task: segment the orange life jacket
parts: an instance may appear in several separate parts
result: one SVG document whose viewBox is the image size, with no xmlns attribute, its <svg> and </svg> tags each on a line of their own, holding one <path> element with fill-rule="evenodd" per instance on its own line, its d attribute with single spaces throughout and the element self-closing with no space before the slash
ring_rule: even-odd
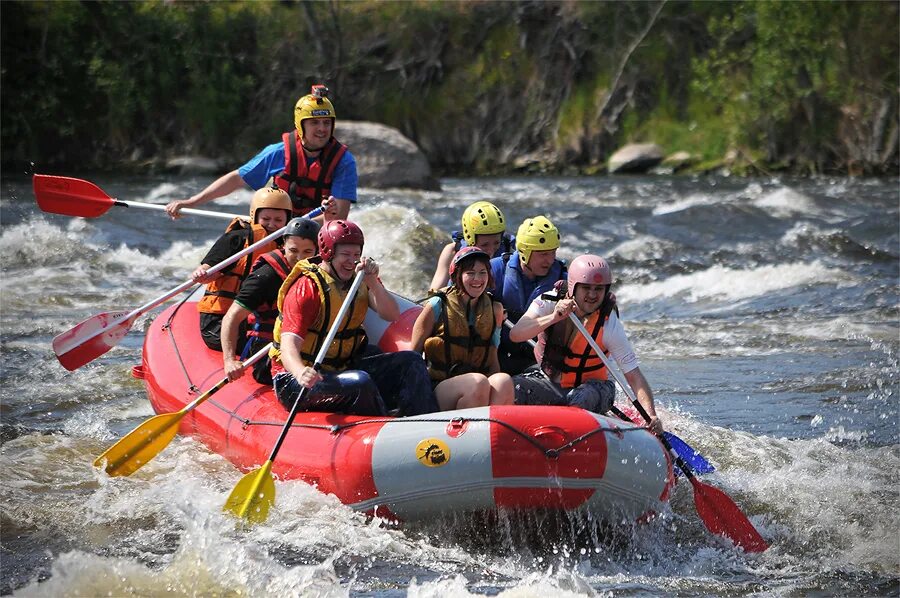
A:
<svg viewBox="0 0 900 598">
<path fill-rule="evenodd" d="M 277 248 L 276 241 L 270 241 L 251 253 L 242 257 L 227 269 L 220 272 L 217 278 L 206 284 L 206 292 L 198 304 L 198 312 L 203 313 L 224 315 L 232 304 L 236 296 L 242 282 L 251 271 L 251 267 L 257 256 Z M 249 224 L 245 219 L 235 218 L 226 229 L 226 234 L 238 230 L 244 233 L 244 241 L 241 250 L 261 240 L 269 234 L 260 224 Z"/>
<path fill-rule="evenodd" d="M 330 197 L 330 189 L 336 167 L 347 150 L 347 146 L 332 137 L 313 162 L 308 165 L 300 137 L 295 130 L 282 134 L 284 149 L 285 164 L 284 171 L 273 178 L 274 183 L 281 189 L 288 193 L 293 204 L 293 217 L 304 215 L 321 205 L 322 200 Z"/>
<path fill-rule="evenodd" d="M 275 322 L 278 315 L 277 299 L 277 295 L 258 305 L 255 311 L 248 316 L 248 329 L 247 336 L 269 341 L 273 340 L 273 331 Z M 284 256 L 284 251 L 279 249 L 260 256 L 253 266 L 251 272 L 266 264 L 270 265 L 283 282 L 291 270 Z"/>
<path fill-rule="evenodd" d="M 608 371 L 589 343 L 575 327 L 570 320 L 566 319 L 556 323 L 540 334 L 538 343 L 535 349 L 535 357 L 542 370 L 553 380 L 558 374 L 560 386 L 565 389 L 574 388 L 588 380 L 607 380 L 609 375 Z M 606 355 L 610 355 L 603 343 L 603 329 L 612 311 L 618 312 L 614 299 L 607 297 L 599 309 L 589 316 L 584 326 Z"/>
</svg>

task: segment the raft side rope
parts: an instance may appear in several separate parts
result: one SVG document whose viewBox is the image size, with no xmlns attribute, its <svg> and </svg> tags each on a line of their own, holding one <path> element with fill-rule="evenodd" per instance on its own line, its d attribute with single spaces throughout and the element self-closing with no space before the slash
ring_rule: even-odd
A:
<svg viewBox="0 0 900 598">
<path fill-rule="evenodd" d="M 510 424 L 498 418 L 473 418 L 454 417 L 450 418 L 418 418 L 414 419 L 400 418 L 376 418 L 336 425 L 297 423 L 292 424 L 292 428 L 320 429 L 335 435 L 346 429 L 364 425 L 395 423 L 409 424 L 416 423 L 448 423 L 458 422 L 462 424 L 486 422 L 502 426 L 529 443 L 541 452 L 547 459 L 558 459 L 561 453 L 587 440 L 594 435 L 604 433 L 611 433 L 619 438 L 625 432 L 647 431 L 646 426 L 637 426 L 629 428 L 620 428 L 616 426 L 606 427 L 601 423 L 598 427 L 583 434 L 556 448 L 547 449 L 539 443 L 536 439 Z M 242 423 L 242 429 L 254 425 L 283 427 L 284 421 L 255 420 L 238 416 L 235 411 L 225 407 L 211 398 L 208 402 Z"/>
<path fill-rule="evenodd" d="M 178 312 L 193 294 L 197 287 L 197 285 L 187 290 L 184 297 L 176 306 L 165 323 L 162 328 L 166 333 L 172 344 L 175 355 L 188 385 L 188 390 L 189 394 L 196 394 L 201 390 L 198 386 L 194 384 L 190 377 L 174 336 L 174 332 L 172 328 L 173 320 Z"/>
</svg>

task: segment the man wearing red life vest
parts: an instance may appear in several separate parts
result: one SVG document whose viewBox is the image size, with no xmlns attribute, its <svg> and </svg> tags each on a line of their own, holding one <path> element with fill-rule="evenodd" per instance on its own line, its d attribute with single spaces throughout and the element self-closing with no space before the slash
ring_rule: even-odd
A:
<svg viewBox="0 0 900 598">
<path fill-rule="evenodd" d="M 556 302 L 537 297 L 510 332 L 512 342 L 522 342 L 539 335 L 539 341 L 534 350 L 540 370 L 514 377 L 517 404 L 558 404 L 578 406 L 599 413 L 605 413 L 612 406 L 615 396 L 615 386 L 611 375 L 593 349 L 568 318 L 572 312 L 581 319 L 588 331 L 607 356 L 611 355 L 650 417 L 649 428 L 656 433 L 662 433 L 662 424 L 656 413 L 652 391 L 639 366 L 638 360 L 619 319 L 614 296 L 608 292 L 612 279 L 609 266 L 602 257 L 595 255 L 582 255 L 573 260 L 568 269 L 565 297 Z"/>
<path fill-rule="evenodd" d="M 239 331 L 241 324 L 251 319 L 247 332 L 248 342 L 240 354 L 243 359 L 256 352 L 273 339 L 274 324 L 278 313 L 276 305 L 279 288 L 297 262 L 314 256 L 318 253 L 317 237 L 320 226 L 317 222 L 304 218 L 295 218 L 288 223 L 282 236 L 283 247 L 260 256 L 254 264 L 250 274 L 243 282 L 234 301 L 226 313 L 222 325 L 221 340 L 225 373 L 232 382 L 244 374 L 244 365 L 236 356 L 240 350 Z M 261 359 L 253 368 L 253 377 L 258 383 L 272 385 L 269 359 Z"/>
<path fill-rule="evenodd" d="M 166 205 L 166 210 L 173 219 L 179 218 L 181 208 L 194 207 L 225 196 L 241 188 L 259 189 L 271 183 L 289 193 L 293 205 L 293 216 L 301 216 L 321 205 L 326 212 L 325 219 L 347 219 L 351 204 L 357 201 L 357 169 L 355 159 L 345 145 L 337 141 L 333 136 L 336 117 L 334 106 L 327 97 L 328 89 L 323 85 L 314 85 L 310 94 L 300 98 L 295 106 L 294 117 L 295 129 L 284 133 L 280 142 L 267 146 L 241 167 L 224 175 L 189 199 L 173 201 Z M 315 219 L 322 222 L 321 216 Z"/>
<path fill-rule="evenodd" d="M 410 351 L 376 354 L 370 349 L 363 325 L 367 311 L 371 306 L 383 320 L 395 321 L 401 314 L 396 301 L 378 279 L 379 267 L 372 258 L 362 257 L 364 238 L 361 229 L 355 223 L 332 219 L 324 224 L 318 233 L 319 257 L 301 261 L 296 264 L 279 291 L 277 305 L 281 314 L 275 323 L 273 348 L 270 352 L 275 393 L 280 402 L 290 410 L 303 386 L 310 389 L 299 409 L 303 411 L 347 412 L 363 415 L 384 415 L 385 411 L 397 409 L 401 415 L 414 415 L 439 411 L 425 364 L 420 354 Z M 365 271 L 365 277 L 325 356 L 320 373 L 312 366 L 315 360 L 358 271 Z"/>
</svg>

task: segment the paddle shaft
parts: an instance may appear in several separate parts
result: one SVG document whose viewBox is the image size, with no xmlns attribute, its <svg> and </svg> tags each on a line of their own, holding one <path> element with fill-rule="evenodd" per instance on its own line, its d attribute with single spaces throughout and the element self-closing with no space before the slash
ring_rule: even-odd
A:
<svg viewBox="0 0 900 598">
<path fill-rule="evenodd" d="M 579 318 L 574 313 L 570 313 L 569 318 L 591 346 L 609 372 L 610 372 L 646 422 L 650 423 L 650 417 L 644 407 L 639 401 L 633 390 L 617 369 L 613 368 L 611 363 L 597 343 L 587 330 Z"/>
<path fill-rule="evenodd" d="M 183 415 L 187 414 L 229 383 L 229 378 L 226 376 L 220 380 L 217 384 L 199 396 L 180 410 L 179 412 Z M 242 362 L 243 366 L 249 366 L 254 364 L 267 355 L 272 345 L 271 341 L 258 351 Z"/>
<path fill-rule="evenodd" d="M 248 219 L 248 217 L 243 215 L 187 208 L 183 208 L 179 211 L 184 214 L 213 217 L 232 220 L 236 218 Z M 130 207 L 160 211 L 165 211 L 166 209 L 164 205 L 151 204 L 147 203 L 131 201 L 124 201 L 112 198 L 113 206 L 124 207 Z"/>
<path fill-rule="evenodd" d="M 569 318 L 587 341 L 608 370 L 614 377 L 644 419 L 649 423 L 650 416 L 638 400 L 634 392 L 623 378 L 620 372 L 613 368 L 612 364 L 595 340 L 590 334 L 575 313 L 570 313 Z M 673 458 L 673 459 L 689 480 L 693 481 L 694 475 L 690 467 L 674 450 L 663 434 L 656 435 Z"/>
<path fill-rule="evenodd" d="M 166 447 L 174 436 L 178 425 L 185 416 L 229 383 L 229 378 L 225 377 L 190 403 L 177 412 L 153 416 L 124 436 L 96 459 L 93 464 L 98 468 L 106 461 L 105 470 L 109 476 L 130 475 L 142 467 Z M 244 365 L 251 365 L 265 356 L 272 344 L 268 344 L 245 361 Z"/>
<path fill-rule="evenodd" d="M 188 280 L 175 288 L 130 312 L 120 319 L 121 324 L 130 327 L 137 317 L 149 311 L 173 297 L 197 284 L 192 280 Z M 243 257 L 251 253 L 261 246 L 281 236 L 287 227 L 285 226 L 235 254 L 227 259 L 207 270 L 207 275 L 215 274 L 225 269 Z M 80 341 L 79 345 L 83 345 L 89 341 L 108 332 L 109 328 L 104 328 Z M 316 208 L 304 217 L 312 218 L 322 213 L 322 208 Z"/>
<path fill-rule="evenodd" d="M 366 274 L 362 270 L 357 273 L 334 321 L 314 361 L 313 367 L 318 371 L 322 364 L 344 318 L 351 307 L 355 296 Z M 297 395 L 287 420 L 273 448 L 268 461 L 274 461 L 298 411 L 302 400 L 310 389 L 303 387 Z"/>
</svg>

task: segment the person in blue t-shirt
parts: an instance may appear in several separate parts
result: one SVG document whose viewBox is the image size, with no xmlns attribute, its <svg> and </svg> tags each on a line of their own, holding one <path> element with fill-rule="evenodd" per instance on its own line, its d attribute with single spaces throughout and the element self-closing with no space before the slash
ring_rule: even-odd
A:
<svg viewBox="0 0 900 598">
<path fill-rule="evenodd" d="M 270 181 L 290 195 L 294 207 L 293 216 L 301 216 L 320 206 L 325 210 L 324 219 L 347 219 L 351 203 L 356 203 L 358 177 L 355 159 L 346 146 L 335 139 L 333 135 L 336 118 L 334 108 L 327 96 L 328 89 L 323 85 L 314 85 L 310 94 L 300 98 L 295 107 L 294 115 L 295 129 L 283 134 L 281 142 L 269 145 L 241 167 L 224 175 L 189 199 L 172 201 L 166 207 L 167 213 L 174 219 L 179 218 L 181 208 L 194 207 L 225 196 L 243 187 L 257 190 L 268 185 Z"/>
<path fill-rule="evenodd" d="M 557 228 L 544 215 L 524 220 L 516 233 L 516 250 L 508 260 L 498 256 L 491 260 L 492 275 L 495 282 L 492 295 L 503 303 L 509 322 L 515 324 L 527 310 L 533 300 L 542 294 L 553 290 L 557 281 L 566 279 L 566 265 L 555 257 L 560 244 L 560 236 Z M 508 328 L 502 331 L 499 352 L 500 370 L 511 375 L 519 374 L 536 363 L 532 348 L 526 343 L 515 343 L 509 340 Z"/>
</svg>

